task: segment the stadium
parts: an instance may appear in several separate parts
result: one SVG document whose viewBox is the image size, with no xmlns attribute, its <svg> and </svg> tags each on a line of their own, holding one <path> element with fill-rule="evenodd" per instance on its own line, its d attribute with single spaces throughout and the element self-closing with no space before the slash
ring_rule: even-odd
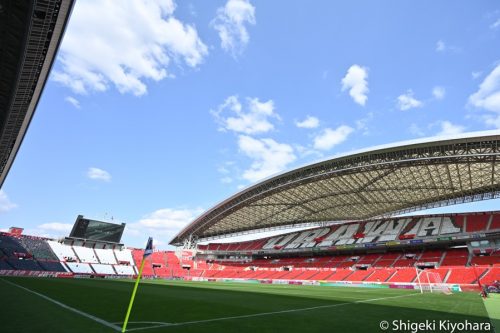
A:
<svg viewBox="0 0 500 333">
<path fill-rule="evenodd" d="M 500 198 L 500 131 L 489 131 L 455 135 L 445 138 L 430 138 L 374 147 L 333 157 L 275 175 L 242 190 L 204 212 L 169 241 L 177 250 L 155 250 L 147 257 L 144 249 L 129 247 L 121 241 L 125 225 L 96 220 L 78 214 L 71 231 L 66 237 L 59 239 L 24 234 L 22 226 L 13 226 L 6 232 L 0 232 L 0 332 L 121 332 L 134 282 L 141 271 L 142 277 L 126 331 L 149 332 L 371 332 L 479 332 L 500 332 L 500 298 L 493 294 L 500 292 L 500 211 L 417 214 L 428 209 Z M 73 0 L 24 1 L 0 1 L 1 60 L 0 65 L 0 187 L 10 170 L 37 106 L 72 9 Z M 226 240 L 254 235 L 251 240 Z"/>
</svg>

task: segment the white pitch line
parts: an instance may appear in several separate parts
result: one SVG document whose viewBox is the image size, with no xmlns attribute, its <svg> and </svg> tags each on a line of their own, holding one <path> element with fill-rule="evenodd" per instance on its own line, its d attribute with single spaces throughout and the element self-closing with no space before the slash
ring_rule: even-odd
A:
<svg viewBox="0 0 500 333">
<path fill-rule="evenodd" d="M 387 297 L 377 298 L 355 301 L 356 302 L 349 302 L 318 306 L 312 307 L 293 309 L 268 312 L 237 316 L 225 317 L 216 318 L 196 321 L 192 321 L 177 323 L 171 323 L 167 325 L 159 325 L 147 327 L 127 329 L 127 332 L 132 331 L 146 330 L 156 328 L 171 326 L 181 326 L 193 324 L 227 320 L 247 318 L 265 316 L 279 314 L 298 312 L 314 310 L 318 309 L 338 307 L 340 306 L 352 304 L 363 303 L 389 299 L 407 297 L 411 296 L 420 295 L 420 293 L 413 293 L 409 294 Z"/>
<path fill-rule="evenodd" d="M 0 278 L 4 282 L 17 287 L 38 296 L 63 308 L 73 312 L 97 322 L 110 328 L 116 331 L 121 332 L 121 327 L 118 326 L 92 315 L 69 306 L 65 304 L 51 298 L 45 295 L 32 290 L 17 284 Z"/>
</svg>

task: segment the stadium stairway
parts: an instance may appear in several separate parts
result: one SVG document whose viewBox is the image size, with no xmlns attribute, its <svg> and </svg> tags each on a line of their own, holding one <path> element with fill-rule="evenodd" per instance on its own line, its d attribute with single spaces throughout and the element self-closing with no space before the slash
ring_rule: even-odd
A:
<svg viewBox="0 0 500 333">
<path fill-rule="evenodd" d="M 452 267 L 451 272 L 447 279 L 446 283 L 457 284 L 473 284 L 477 280 L 477 276 L 480 276 L 488 269 L 484 267 L 477 267 L 475 272 L 473 267 Z"/>
<path fill-rule="evenodd" d="M 491 284 L 495 281 L 499 280 L 500 278 L 500 267 L 493 267 L 489 269 L 490 270 L 481 276 L 483 277 L 480 277 L 480 280 L 482 284 Z"/>
<path fill-rule="evenodd" d="M 356 270 L 349 276 L 348 280 L 351 281 L 355 282 L 362 281 L 373 272 L 369 271 L 371 270 Z"/>
<path fill-rule="evenodd" d="M 367 281 L 368 277 L 369 278 L 375 273 L 375 269 L 374 269 L 367 270 L 368 274 L 361 280 L 363 281 Z"/>
<path fill-rule="evenodd" d="M 396 271 L 386 282 L 410 282 L 408 283 L 414 282 L 417 273 L 415 269 L 416 268 L 404 268 Z"/>
</svg>

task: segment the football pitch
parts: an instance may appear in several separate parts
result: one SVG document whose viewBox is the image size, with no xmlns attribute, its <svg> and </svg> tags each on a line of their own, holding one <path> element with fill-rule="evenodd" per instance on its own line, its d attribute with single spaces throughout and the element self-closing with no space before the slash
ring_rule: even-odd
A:
<svg viewBox="0 0 500 333">
<path fill-rule="evenodd" d="M 453 325 L 466 322 L 470 325 L 461 330 L 455 328 L 454 332 L 494 332 L 485 329 L 490 322 L 484 303 L 477 293 L 458 293 L 451 295 L 425 293 L 421 294 L 406 290 L 256 284 L 147 280 L 140 283 L 127 331 L 140 333 L 175 332 L 250 332 L 254 333 L 275 332 L 412 332 L 414 323 L 428 323 L 426 329 L 417 332 L 452 332 Z M 133 285 L 130 280 L 67 279 L 0 277 L 0 332 L 120 332 Z M 484 325 L 478 330 L 474 325 Z"/>
</svg>

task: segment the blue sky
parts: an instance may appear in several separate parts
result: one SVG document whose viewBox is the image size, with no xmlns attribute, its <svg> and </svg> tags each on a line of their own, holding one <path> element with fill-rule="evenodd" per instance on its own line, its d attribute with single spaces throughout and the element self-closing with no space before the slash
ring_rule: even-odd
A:
<svg viewBox="0 0 500 333">
<path fill-rule="evenodd" d="M 54 67 L 28 132 L 0 195 L 0 230 L 14 225 L 25 227 L 28 233 L 53 236 L 66 235 L 78 214 L 97 219 L 114 218 L 114 222 L 126 222 L 125 244 L 141 247 L 149 234 L 154 236 L 162 248 L 176 232 L 202 212 L 242 188 L 272 174 L 330 156 L 366 147 L 405 140 L 500 128 L 500 7 L 497 1 L 274 1 L 240 0 L 218 1 L 107 1 L 87 0 L 77 2 Z M 497 210 L 499 200 L 454 208 L 449 210 Z"/>
</svg>

